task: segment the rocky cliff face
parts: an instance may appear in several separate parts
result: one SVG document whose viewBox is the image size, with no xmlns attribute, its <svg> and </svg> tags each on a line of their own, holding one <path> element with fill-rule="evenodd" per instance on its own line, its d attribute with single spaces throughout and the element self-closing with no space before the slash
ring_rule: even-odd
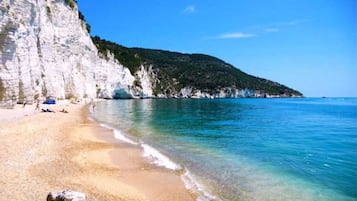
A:
<svg viewBox="0 0 357 201">
<path fill-rule="evenodd" d="M 93 43 L 86 29 L 84 22 L 79 19 L 76 4 L 71 0 L 0 0 L 0 107 L 6 107 L 16 102 L 31 102 L 36 98 L 42 99 L 49 97 L 61 99 L 74 97 L 79 98 L 87 97 L 91 98 L 99 96 L 103 98 L 110 98 L 124 95 L 131 98 L 136 95 L 151 96 L 152 92 L 149 75 L 142 67 L 135 77 L 129 70 L 120 64 L 110 53 L 105 57 L 99 55 L 96 47 Z"/>
</svg>

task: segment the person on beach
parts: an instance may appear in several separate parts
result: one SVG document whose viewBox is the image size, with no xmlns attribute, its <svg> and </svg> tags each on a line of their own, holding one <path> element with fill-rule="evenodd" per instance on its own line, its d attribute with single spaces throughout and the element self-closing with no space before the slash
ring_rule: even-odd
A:
<svg viewBox="0 0 357 201">
<path fill-rule="evenodd" d="M 67 113 L 69 112 L 63 108 L 64 109 L 60 110 L 60 112 Z"/>
<path fill-rule="evenodd" d="M 39 100 L 38 102 L 37 100 L 36 105 L 35 111 L 40 110 L 39 104 Z"/>
<path fill-rule="evenodd" d="M 24 109 L 27 103 L 27 98 L 23 98 L 23 107 Z"/>
<path fill-rule="evenodd" d="M 93 99 L 91 99 L 92 112 L 93 110 L 93 113 L 96 106 L 95 103 Z"/>
<path fill-rule="evenodd" d="M 96 105 L 93 101 L 92 105 L 93 113 L 94 111 L 94 110 L 96 106 Z"/>
<path fill-rule="evenodd" d="M 41 108 L 42 112 L 46 112 L 55 113 L 55 111 L 48 108 L 46 109 L 42 109 Z"/>
</svg>

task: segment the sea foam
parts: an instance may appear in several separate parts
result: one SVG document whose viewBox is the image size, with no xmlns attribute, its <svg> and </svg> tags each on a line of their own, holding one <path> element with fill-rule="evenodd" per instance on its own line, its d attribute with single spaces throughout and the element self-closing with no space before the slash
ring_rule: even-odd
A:
<svg viewBox="0 0 357 201">
<path fill-rule="evenodd" d="M 101 126 L 108 129 L 113 131 L 114 135 L 115 138 L 121 141 L 134 145 L 139 145 L 137 144 L 139 143 L 135 142 L 124 135 L 123 133 L 116 129 L 112 127 L 105 124 L 102 124 L 101 122 L 100 126 Z"/>
<path fill-rule="evenodd" d="M 114 129 L 114 135 L 116 139 L 129 143 L 130 144 L 137 145 L 139 144 L 135 142 L 127 137 L 118 130 Z"/>
<path fill-rule="evenodd" d="M 143 156 L 151 159 L 155 165 L 167 168 L 173 170 L 178 170 L 182 169 L 179 165 L 170 160 L 167 156 L 164 155 L 154 148 L 146 144 L 141 144 L 142 148 L 143 148 L 144 152 Z"/>
<path fill-rule="evenodd" d="M 133 145 L 138 145 L 140 144 L 143 149 L 143 156 L 152 160 L 152 163 L 158 166 L 173 170 L 182 170 L 183 168 L 179 165 L 174 162 L 166 156 L 156 149 L 147 144 L 135 142 L 127 137 L 119 130 L 115 129 L 115 128 L 103 123 L 98 124 L 102 127 L 113 131 L 114 137 L 119 140 Z M 191 190 L 197 193 L 198 197 L 197 196 L 197 201 L 221 201 L 217 197 L 209 193 L 202 184 L 200 184 L 188 170 L 184 167 L 184 174 L 181 175 L 181 179 L 184 183 L 186 189 Z M 92 121 L 96 121 L 92 118 L 87 118 Z"/>
<path fill-rule="evenodd" d="M 186 189 L 192 190 L 197 193 L 198 197 L 197 196 L 197 201 L 221 201 L 220 199 L 213 195 L 208 192 L 204 186 L 200 183 L 195 178 L 190 172 L 189 170 L 185 169 L 185 171 L 181 178 L 184 183 Z"/>
<path fill-rule="evenodd" d="M 94 122 L 96 121 L 91 117 L 88 117 L 88 120 Z"/>
<path fill-rule="evenodd" d="M 197 196 L 197 201 L 220 201 L 220 199 L 213 195 L 208 192 L 203 185 L 199 183 L 189 171 L 185 168 L 184 167 L 184 173 L 181 177 L 181 178 L 184 183 L 186 189 L 191 190 L 192 190 L 197 193 L 198 197 Z M 143 156 L 152 160 L 155 165 L 167 168 L 167 169 L 176 170 L 182 170 L 183 168 L 182 167 L 171 160 L 166 156 L 160 152 L 156 149 L 146 144 L 141 144 L 142 149 L 143 148 L 144 152 Z"/>
</svg>

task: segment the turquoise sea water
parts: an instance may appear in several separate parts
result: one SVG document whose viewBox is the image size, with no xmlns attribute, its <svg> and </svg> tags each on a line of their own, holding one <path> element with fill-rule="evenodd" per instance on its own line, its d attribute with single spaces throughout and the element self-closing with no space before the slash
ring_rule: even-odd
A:
<svg viewBox="0 0 357 201">
<path fill-rule="evenodd" d="M 303 98 L 301 99 L 158 99 L 105 101 L 98 104 L 92 117 L 107 127 L 113 128 L 118 139 L 124 140 L 137 146 L 141 146 L 145 155 L 151 157 L 154 163 L 173 169 L 183 169 L 182 177 L 187 187 L 197 191 L 200 195 L 199 200 L 222 200 L 227 201 L 250 200 L 349 200 L 357 200 L 357 98 Z"/>
</svg>

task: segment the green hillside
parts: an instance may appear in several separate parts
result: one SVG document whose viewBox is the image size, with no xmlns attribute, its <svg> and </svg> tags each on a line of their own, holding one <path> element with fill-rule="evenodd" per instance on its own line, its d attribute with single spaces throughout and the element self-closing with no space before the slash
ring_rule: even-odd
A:
<svg viewBox="0 0 357 201">
<path fill-rule="evenodd" d="M 107 50 L 111 51 L 115 56 L 124 66 L 128 67 L 133 74 L 137 71 L 140 65 L 149 66 L 151 65 L 159 81 L 156 84 L 154 92 L 157 94 L 161 93 L 166 94 L 179 91 L 181 88 L 189 86 L 212 94 L 218 90 L 227 87 L 231 87 L 239 89 L 249 89 L 256 90 L 273 95 L 280 95 L 284 94 L 289 96 L 294 95 L 303 95 L 297 91 L 275 82 L 253 76 L 245 73 L 231 65 L 217 58 L 208 55 L 198 54 L 186 54 L 161 50 L 157 50 L 138 48 L 128 48 L 96 37 L 91 38 L 100 52 L 105 56 Z"/>
</svg>

